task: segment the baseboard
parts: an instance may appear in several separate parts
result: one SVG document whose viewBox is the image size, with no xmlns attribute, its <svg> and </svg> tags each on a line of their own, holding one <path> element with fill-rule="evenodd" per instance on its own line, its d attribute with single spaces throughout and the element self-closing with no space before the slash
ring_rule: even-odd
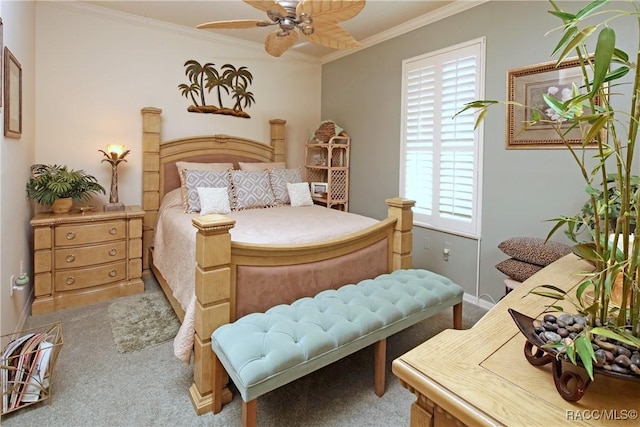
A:
<svg viewBox="0 0 640 427">
<path fill-rule="evenodd" d="M 496 303 L 493 300 L 489 301 L 482 299 L 483 294 L 479 297 L 466 293 L 465 293 L 463 297 L 463 301 L 466 302 L 473 304 L 487 310 L 489 310 L 494 307 Z"/>
<path fill-rule="evenodd" d="M 22 331 L 26 322 L 26 319 L 29 317 L 31 305 L 34 297 L 34 291 L 33 287 L 31 287 L 29 295 L 26 300 L 25 304 L 23 308 L 20 316 L 15 327 L 14 333 Z"/>
</svg>

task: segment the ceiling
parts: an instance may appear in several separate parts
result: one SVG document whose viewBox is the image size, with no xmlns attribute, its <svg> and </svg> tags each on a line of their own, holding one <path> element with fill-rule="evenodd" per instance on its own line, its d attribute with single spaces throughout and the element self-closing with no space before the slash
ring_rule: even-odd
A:
<svg viewBox="0 0 640 427">
<path fill-rule="evenodd" d="M 449 15 L 476 5 L 484 1 L 454 0 L 442 1 L 408 0 L 403 1 L 387 0 L 368 0 L 362 12 L 352 19 L 342 22 L 341 26 L 348 31 L 365 46 L 380 42 L 386 34 L 386 39 L 413 29 L 432 21 L 439 15 L 445 14 Z M 191 1 L 137 0 L 131 1 L 103 0 L 101 1 L 83 1 L 86 3 L 144 17 L 192 28 L 201 23 L 222 20 L 249 19 L 267 19 L 265 14 L 240 0 L 201 0 Z M 227 30 L 201 30 L 205 31 L 214 31 L 227 36 L 262 44 L 267 35 L 273 31 L 273 27 Z M 301 40 L 291 51 L 322 58 L 335 53 L 337 51 L 306 42 Z"/>
</svg>

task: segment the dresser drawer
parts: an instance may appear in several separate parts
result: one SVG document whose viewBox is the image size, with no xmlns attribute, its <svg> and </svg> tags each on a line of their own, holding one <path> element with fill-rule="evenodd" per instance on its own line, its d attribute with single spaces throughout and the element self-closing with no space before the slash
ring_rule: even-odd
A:
<svg viewBox="0 0 640 427">
<path fill-rule="evenodd" d="M 55 246 L 67 246 L 106 242 L 126 238 L 127 223 L 123 220 L 114 221 L 86 224 L 68 225 L 60 226 L 55 228 Z"/>
<path fill-rule="evenodd" d="M 92 246 L 57 249 L 55 251 L 55 269 L 75 268 L 104 263 L 125 259 L 126 255 L 126 241 L 116 241 L 114 242 Z"/>
<path fill-rule="evenodd" d="M 55 271 L 55 291 L 66 291 L 90 287 L 125 280 L 126 278 L 126 261 L 117 262 L 99 266 L 76 269 Z"/>
</svg>

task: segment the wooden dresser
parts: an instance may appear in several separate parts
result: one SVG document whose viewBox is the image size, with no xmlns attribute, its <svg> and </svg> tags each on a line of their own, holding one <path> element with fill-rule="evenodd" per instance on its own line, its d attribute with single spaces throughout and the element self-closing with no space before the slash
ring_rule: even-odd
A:
<svg viewBox="0 0 640 427">
<path fill-rule="evenodd" d="M 144 292 L 144 284 L 141 278 L 142 272 L 142 220 L 145 212 L 138 206 L 127 206 L 125 210 L 107 212 L 102 209 L 83 213 L 75 211 L 65 214 L 39 213 L 31 221 L 34 234 L 34 276 L 35 296 L 31 306 L 33 315 L 94 303 L 117 297 Z"/>
<path fill-rule="evenodd" d="M 578 402 L 566 402 L 558 393 L 554 385 L 550 364 L 543 366 L 532 366 L 526 361 L 523 351 L 525 340 L 508 313 L 510 307 L 533 318 L 539 318 L 547 305 L 554 300 L 527 293 L 537 285 L 552 284 L 567 291 L 574 288 L 582 279 L 581 272 L 593 270 L 591 266 L 574 255 L 567 255 L 534 275 L 507 295 L 470 330 L 446 330 L 395 360 L 392 366 L 393 371 L 403 385 L 418 398 L 411 408 L 411 426 L 562 426 L 609 426 L 638 425 L 640 381 L 631 382 L 598 375 Z M 565 309 L 572 312 L 570 303 Z"/>
</svg>

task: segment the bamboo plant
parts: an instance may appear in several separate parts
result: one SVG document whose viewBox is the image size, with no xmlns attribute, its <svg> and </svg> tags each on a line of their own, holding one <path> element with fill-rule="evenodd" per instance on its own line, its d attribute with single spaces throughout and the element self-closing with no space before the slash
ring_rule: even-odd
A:
<svg viewBox="0 0 640 427">
<path fill-rule="evenodd" d="M 640 349 L 640 291 L 638 286 L 640 259 L 640 228 L 635 227 L 640 206 L 640 193 L 632 170 L 640 117 L 640 43 L 634 58 L 616 47 L 616 31 L 609 25 L 616 19 L 634 19 L 640 30 L 640 1 L 630 1 L 633 10 L 603 9 L 609 0 L 594 0 L 575 13 L 563 10 L 554 1 L 550 0 L 551 9 L 549 13 L 561 21 L 559 27 L 552 31 L 560 32 L 561 36 L 552 54 L 559 64 L 569 57 L 577 56 L 582 75 L 582 87 L 574 85 L 571 98 L 563 102 L 548 94 L 544 97 L 546 105 L 556 113 L 557 119 L 551 120 L 539 109 L 509 101 L 479 100 L 468 104 L 458 114 L 471 109 L 478 112 L 476 125 L 484 119 L 490 107 L 500 104 L 526 108 L 531 120 L 522 124 L 524 129 L 540 124 L 550 126 L 563 142 L 579 169 L 584 181 L 590 211 L 594 213 L 589 224 L 590 241 L 576 246 L 574 252 L 594 265 L 594 271 L 585 275 L 573 296 L 552 285 L 543 285 L 530 292 L 559 300 L 569 300 L 589 321 L 587 327 L 569 344 L 560 343 L 552 345 L 576 364 L 578 359 L 593 380 L 593 364 L 596 358 L 590 342 L 595 335 L 615 340 Z M 555 218 L 548 239 L 557 231 L 564 228 L 571 232 L 582 226 L 583 217 L 574 215 Z M 611 102 L 614 97 L 619 97 L 623 91 L 631 91 L 630 104 L 626 110 L 614 109 Z M 618 306 L 611 303 L 612 288 L 617 278 L 622 284 L 622 300 Z M 582 144 L 577 146 L 569 143 L 567 138 L 568 131 L 580 131 Z M 588 51 L 587 44 L 595 37 L 595 52 Z M 558 305 L 548 305 L 549 310 L 563 310 Z M 594 297 L 585 299 L 587 293 Z"/>
</svg>

